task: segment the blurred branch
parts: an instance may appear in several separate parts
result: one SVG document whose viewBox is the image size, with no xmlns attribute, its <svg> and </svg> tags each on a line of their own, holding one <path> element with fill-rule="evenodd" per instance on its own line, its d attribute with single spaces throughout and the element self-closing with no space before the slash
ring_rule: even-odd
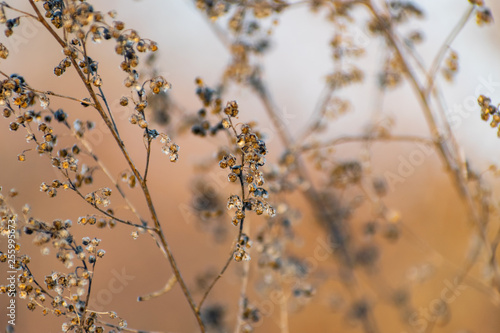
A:
<svg viewBox="0 0 500 333">
<path fill-rule="evenodd" d="M 425 95 L 428 98 L 434 86 L 436 80 L 436 76 L 447 50 L 449 49 L 452 43 L 469 20 L 474 12 L 476 8 L 471 4 L 457 24 L 450 33 L 442 45 L 434 59 L 432 63 L 431 67 L 427 76 L 428 81 L 426 90 L 425 91 Z"/>
<path fill-rule="evenodd" d="M 431 140 L 423 137 L 407 135 L 374 136 L 370 135 L 364 136 L 345 136 L 331 140 L 331 141 L 319 143 L 312 143 L 303 145 L 297 148 L 297 152 L 302 152 L 306 151 L 319 149 L 323 149 L 335 146 L 342 144 L 351 143 L 374 142 L 419 142 L 425 144 L 434 145 L 434 142 Z"/>
<path fill-rule="evenodd" d="M 151 300 L 152 299 L 162 295 L 166 293 L 171 290 L 177 281 L 175 274 L 172 274 L 171 276 L 163 288 L 157 291 L 147 294 L 143 296 L 139 296 L 137 300 L 138 300 L 138 302 Z"/>
</svg>

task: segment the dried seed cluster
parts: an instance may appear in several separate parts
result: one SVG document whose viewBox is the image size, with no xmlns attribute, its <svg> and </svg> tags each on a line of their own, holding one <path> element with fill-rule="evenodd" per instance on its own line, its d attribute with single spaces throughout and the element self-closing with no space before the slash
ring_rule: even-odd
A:
<svg viewBox="0 0 500 333">
<path fill-rule="evenodd" d="M 447 81 L 453 81 L 453 80 L 457 74 L 459 69 L 459 60 L 458 53 L 452 50 L 449 53 L 448 57 L 445 59 L 444 66 L 442 69 L 442 73 L 444 77 Z"/>
<path fill-rule="evenodd" d="M 10 77 L 3 80 L 0 85 L 0 106 L 6 106 L 12 112 L 12 106 L 16 106 L 20 108 L 25 109 L 35 104 L 35 98 L 36 94 L 28 87 L 26 82 L 23 76 L 16 74 L 12 74 Z M 4 111 L 4 117 L 5 115 L 5 109 Z M 10 98 L 11 104 L 9 101 Z"/>
<path fill-rule="evenodd" d="M 236 249 L 234 253 L 234 258 L 236 262 L 251 260 L 250 256 L 247 251 L 251 248 L 252 244 L 252 243 L 250 239 L 247 235 L 243 233 L 240 238 L 237 244 L 236 245 Z"/>
<path fill-rule="evenodd" d="M 93 205 L 102 205 L 105 207 L 109 205 L 110 201 L 109 197 L 111 196 L 111 189 L 106 187 L 96 191 L 93 191 L 86 195 L 85 198 L 86 201 Z"/>
<path fill-rule="evenodd" d="M 130 171 L 125 171 L 121 173 L 120 178 L 122 182 L 126 183 L 129 187 L 130 188 L 135 188 L 137 181 L 137 180 L 134 174 Z"/>
<path fill-rule="evenodd" d="M 264 184 L 264 175 L 260 168 L 266 163 L 265 156 L 268 152 L 264 141 L 259 139 L 256 133 L 252 131 L 249 125 L 245 124 L 241 125 L 239 134 L 230 120 L 238 115 L 238 106 L 235 100 L 227 103 L 224 112 L 227 117 L 222 122 L 224 127 L 232 129 L 235 136 L 235 142 L 241 156 L 240 163 L 237 164 L 238 158 L 231 154 L 225 155 L 219 162 L 219 166 L 224 169 L 229 169 L 228 180 L 232 182 L 240 181 L 241 185 L 246 185 L 246 189 L 248 196 L 243 200 L 237 195 L 232 195 L 229 199 L 227 205 L 229 209 L 236 208 L 236 212 L 233 221 L 233 225 L 238 225 L 243 219 L 245 214 L 244 210 L 253 210 L 258 216 L 265 212 L 270 216 L 275 216 L 275 209 L 266 201 L 268 194 L 267 190 L 262 187 Z"/>
<path fill-rule="evenodd" d="M 487 122 L 491 118 L 490 127 L 499 129 L 498 130 L 497 134 L 500 138 L 500 113 L 499 108 L 494 106 L 491 102 L 490 98 L 483 95 L 478 96 L 478 103 L 481 108 L 481 119 Z"/>
<path fill-rule="evenodd" d="M 258 133 L 254 132 L 249 124 L 242 124 L 238 127 L 233 124 L 233 120 L 239 116 L 239 107 L 237 101 L 228 101 L 224 109 L 217 91 L 205 86 L 202 80 L 198 78 L 196 82 L 197 87 L 196 92 L 205 107 L 198 112 L 198 119 L 191 129 L 193 133 L 200 136 L 206 136 L 208 130 L 212 136 L 216 134 L 221 130 L 226 130 L 230 136 L 232 149 L 220 151 L 218 164 L 220 168 L 228 170 L 228 182 L 239 183 L 241 190 L 241 194 L 231 194 L 227 201 L 227 209 L 236 209 L 232 219 L 232 224 L 241 228 L 245 219 L 247 211 L 253 211 L 258 215 L 266 214 L 272 218 L 275 214 L 275 210 L 268 202 L 268 192 L 264 187 L 264 174 L 260 169 L 266 162 L 267 147 L 264 141 L 260 139 Z M 238 261 L 251 259 L 247 252 L 250 247 L 249 237 L 245 235 L 241 235 L 234 253 L 234 259 Z M 220 120 L 213 127 L 208 119 L 208 114 L 213 114 L 218 116 Z"/>
<path fill-rule="evenodd" d="M 171 89 L 171 85 L 166 79 L 161 76 L 158 76 L 146 81 L 141 85 L 136 86 L 136 91 L 138 98 L 138 100 L 133 99 L 135 113 L 131 116 L 130 121 L 133 124 L 137 124 L 139 127 L 144 129 L 148 127 L 144 112 L 148 105 L 145 86 L 149 86 L 150 91 L 155 95 L 168 90 Z M 129 98 L 123 96 L 120 100 L 120 105 L 125 106 L 129 105 Z M 137 73 L 137 79 L 139 77 Z M 125 85 L 128 87 L 130 85 Z"/>
<path fill-rule="evenodd" d="M 5 45 L 1 43 L 0 44 L 0 58 L 5 59 L 7 59 L 8 55 L 9 55 L 9 51 Z"/>
<path fill-rule="evenodd" d="M 72 221 L 56 219 L 49 223 L 34 218 L 29 215 L 31 210 L 29 206 L 25 205 L 22 210 L 24 221 L 24 228 L 19 229 L 20 218 L 14 214 L 4 197 L 0 194 L 0 233 L 4 236 L 11 233 L 8 227 L 8 221 L 14 221 L 17 230 L 14 234 L 16 241 L 14 259 L 5 253 L 0 252 L 0 262 L 13 262 L 12 267 L 18 270 L 16 286 L 16 291 L 19 298 L 27 300 L 27 308 L 32 311 L 40 309 L 43 315 L 53 314 L 58 317 L 64 317 L 68 320 L 61 325 L 64 332 L 104 332 L 104 326 L 101 321 L 101 315 L 107 315 L 111 319 L 117 319 L 119 327 L 125 328 L 127 323 L 113 312 L 100 313 L 99 315 L 88 308 L 88 287 L 93 279 L 93 273 L 97 261 L 105 256 L 105 251 L 100 248 L 101 239 L 84 237 L 78 243 L 71 233 Z M 31 257 L 19 253 L 21 249 L 17 241 L 22 230 L 23 234 L 33 237 L 33 243 L 41 248 L 42 254 L 46 255 L 50 253 L 51 247 L 56 253 L 56 258 L 64 265 L 68 272 L 54 271 L 37 281 L 30 268 Z M 0 294 L 11 293 L 9 286 L 0 285 Z"/>
<path fill-rule="evenodd" d="M 476 6 L 476 22 L 479 26 L 492 23 L 493 21 L 493 16 L 490 9 L 486 7 L 483 0 L 469 0 L 469 2 Z"/>
<path fill-rule="evenodd" d="M 160 134 L 160 142 L 162 143 L 162 147 L 161 149 L 164 154 L 169 156 L 171 162 L 175 162 L 177 161 L 179 157 L 178 153 L 180 148 L 177 144 L 173 143 L 169 137 L 165 134 Z"/>
<path fill-rule="evenodd" d="M 242 302 L 242 308 L 241 319 L 243 323 L 242 327 L 240 332 L 245 333 L 250 333 L 254 331 L 254 327 L 253 326 L 261 320 L 261 314 L 258 308 L 251 304 L 247 297 L 243 297 Z"/>
</svg>

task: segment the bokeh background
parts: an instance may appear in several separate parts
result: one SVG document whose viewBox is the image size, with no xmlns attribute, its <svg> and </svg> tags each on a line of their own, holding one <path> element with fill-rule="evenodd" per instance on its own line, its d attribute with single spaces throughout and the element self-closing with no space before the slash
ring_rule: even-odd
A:
<svg viewBox="0 0 500 333">
<path fill-rule="evenodd" d="M 382 256 L 373 273 L 367 273 L 362 281 L 375 303 L 375 314 L 383 332 L 404 332 L 408 330 L 398 312 L 382 299 L 387 286 L 411 290 L 412 301 L 417 309 L 426 310 L 458 272 L 475 238 L 460 201 L 436 153 L 430 153 L 406 180 L 387 195 L 385 202 L 402 216 L 403 232 L 398 242 L 380 244 Z M 77 236 L 101 237 L 106 256 L 96 266 L 94 286 L 96 309 L 115 311 L 127 320 L 129 327 L 166 332 L 196 332 L 196 323 L 178 286 L 158 299 L 138 304 L 137 297 L 161 288 L 170 276 L 170 267 L 147 234 L 132 240 L 130 228 L 118 225 L 113 230 L 79 226 L 73 230 Z M 101 11 L 117 10 L 119 19 L 160 45 L 156 66 L 173 86 L 171 96 L 184 112 L 195 114 L 201 105 L 195 95 L 194 77 L 202 77 L 208 85 L 219 82 L 230 55 L 191 1 L 109 0 L 93 4 Z M 184 211 L 192 202 L 193 180 L 202 175 L 199 166 L 215 153 L 222 140 L 196 137 L 188 132 L 173 138 L 181 147 L 179 162 L 173 164 L 155 147 L 151 160 L 150 187 L 169 241 L 184 276 L 190 286 L 195 287 L 197 278 L 209 269 L 219 270 L 226 260 L 234 229 L 228 227 L 228 238 L 217 243 L 212 234 Z M 332 64 L 329 43 L 334 30 L 322 13 L 311 13 L 306 6 L 298 6 L 280 15 L 273 32 L 271 50 L 262 60 L 265 76 L 279 108 L 286 114 L 290 133 L 298 133 L 309 120 Z M 499 22 L 479 28 L 472 19 L 454 42 L 453 49 L 459 54 L 460 71 L 453 84 L 438 82 L 451 115 L 457 115 L 457 105 L 463 110 L 453 130 L 472 168 L 480 172 L 499 162 L 499 141 L 494 130 L 480 120 L 478 106 L 474 112 L 469 102 L 477 98 L 477 92 L 489 94 L 494 102 L 500 100 Z M 334 259 L 315 259 L 315 254 L 327 238 L 322 228 L 315 223 L 309 207 L 301 195 L 293 195 L 288 199 L 302 215 L 294 227 L 297 236 L 289 251 L 318 263 L 313 281 L 317 291 L 305 306 L 289 305 L 289 332 L 336 332 L 361 331 L 345 314 L 348 304 L 341 286 L 335 278 Z M 394 133 L 429 135 L 418 102 L 407 84 L 387 94 L 382 101 L 376 83 L 377 69 L 381 64 L 384 44 L 360 26 L 360 37 L 365 38 L 368 54 L 361 60 L 366 71 L 365 83 L 345 92 L 345 97 L 354 101 L 354 110 L 330 125 L 318 138 L 325 139 L 363 133 L 371 123 L 374 114 L 394 120 Z M 71 192 L 62 192 L 52 199 L 38 190 L 41 182 L 49 182 L 59 176 L 45 159 L 30 151 L 24 163 L 17 162 L 17 154 L 31 147 L 25 141 L 23 131 L 8 132 L 9 119 L 0 121 L 0 183 L 4 193 L 15 187 L 20 194 L 10 202 L 19 210 L 25 202 L 31 205 L 33 215 L 48 221 L 57 218 L 76 220 L 89 212 L 88 207 Z M 9 59 L 0 61 L 0 69 L 6 73 L 22 73 L 33 87 L 74 96 L 86 96 L 71 70 L 58 79 L 53 74 L 53 68 L 63 58 L 59 47 L 38 24 L 22 24 L 13 37 L 0 39 L 10 50 Z M 499 297 L 484 278 L 481 259 L 467 281 L 466 286 L 451 304 L 449 318 L 437 322 L 433 332 L 496 332 L 500 330 Z M 447 35 L 469 5 L 468 1 L 444 0 L 418 2 L 426 17 L 407 28 L 421 30 L 426 40 L 417 48 L 428 67 Z M 282 147 L 261 104 L 247 88 L 235 84 L 226 91 L 224 98 L 239 100 L 242 121 L 255 120 L 267 135 L 270 164 L 277 163 Z M 112 107 L 128 91 L 122 84 L 124 76 L 118 68 L 120 60 L 113 50 L 113 42 L 92 46 L 93 58 L 99 61 L 104 91 Z M 227 326 L 234 327 L 239 297 L 241 266 L 232 264 L 209 298 L 207 304 L 223 304 Z M 373 165 L 377 173 L 396 172 L 401 161 L 418 147 L 413 143 L 383 143 L 372 146 Z M 251 265 L 249 293 L 255 304 L 270 307 L 255 332 L 279 332 L 280 308 L 270 295 L 257 294 L 255 284 L 259 277 L 256 266 Z M 51 316 L 43 317 L 38 310 L 31 314 L 20 300 L 15 332 L 59 332 L 63 319 Z M 111 137 L 98 127 L 94 149 L 114 174 L 118 175 L 126 166 Z M 34 275 L 44 276 L 62 268 L 52 256 L 42 256 L 26 236 L 20 243 L 31 256 Z M 120 127 L 127 132 L 125 141 L 139 165 L 143 165 L 145 154 L 141 131 L 127 124 L 128 114 L 119 113 Z M 53 98 L 52 106 L 63 107 L 75 118 L 98 120 L 92 110 Z M 231 193 L 233 185 L 224 183 L 225 172 L 212 167 L 208 172 L 208 180 L 224 197 Z M 359 158 L 360 146 L 347 145 L 337 150 L 338 158 Z M 126 192 L 143 215 L 147 216 L 143 199 L 138 190 Z M 500 17 L 500 3 L 488 1 L 494 17 Z M 361 225 L 370 214 L 364 212 L 350 222 Z M 252 230 L 264 223 L 263 219 L 251 218 Z M 7 2 L 12 5 L 31 10 L 23 1 Z M 95 174 L 95 184 L 106 181 L 102 174 Z M 8 298 L 2 295 L 0 301 L 2 313 Z M 173 116 L 173 128 L 180 117 L 178 109 Z M 61 144 L 72 141 L 70 137 L 60 136 Z M 492 192 L 496 193 L 496 180 L 491 176 Z M 125 216 L 132 216 L 125 209 L 114 208 Z M 2 315 L 0 323 L 3 330 L 6 318 Z M 360 23 L 366 14 L 359 12 Z"/>
</svg>

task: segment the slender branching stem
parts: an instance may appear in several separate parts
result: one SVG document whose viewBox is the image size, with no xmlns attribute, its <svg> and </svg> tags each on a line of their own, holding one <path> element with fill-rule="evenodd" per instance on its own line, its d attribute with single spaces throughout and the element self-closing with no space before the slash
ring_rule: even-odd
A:
<svg viewBox="0 0 500 333">
<path fill-rule="evenodd" d="M 351 143 L 381 142 L 385 143 L 402 142 L 414 143 L 417 142 L 434 146 L 434 142 L 431 140 L 423 137 L 408 135 L 400 135 L 380 136 L 367 135 L 363 136 L 345 136 L 338 138 L 325 142 L 317 143 L 305 144 L 296 149 L 299 152 L 306 152 L 312 150 L 320 149 L 329 148 L 344 144 Z"/>
<path fill-rule="evenodd" d="M 198 305 L 198 310 L 200 310 L 204 302 L 215 285 L 225 272 L 234 258 L 235 245 L 240 242 L 243 232 L 243 228 L 245 217 L 241 221 L 239 225 L 239 230 L 238 235 L 236 239 L 236 243 L 232 244 L 229 256 L 220 272 L 214 279 L 209 286 L 202 297 Z M 242 169 L 238 177 L 241 189 L 242 202 L 245 203 L 245 193 L 244 180 L 243 178 L 244 154 L 242 151 L 241 156 L 241 163 Z M 228 131 L 232 131 L 235 137 L 237 137 L 237 133 L 234 125 L 232 122 L 231 117 L 227 117 L 230 124 Z M 242 210 L 244 214 L 246 209 L 245 204 L 244 204 Z"/>
<path fill-rule="evenodd" d="M 143 181 L 146 183 L 149 169 L 151 152 L 151 143 L 152 139 L 148 133 L 146 132 L 145 136 L 146 136 L 147 143 L 146 144 L 146 164 L 144 173 L 144 177 Z"/>
<path fill-rule="evenodd" d="M 198 304 L 198 311 L 201 311 L 202 306 L 211 291 L 220 278 L 222 277 L 232 261 L 234 260 L 234 251 L 235 243 L 233 243 L 231 247 L 231 250 L 227 259 L 223 267 L 219 273 L 213 280 L 204 293 L 201 299 Z"/>
<path fill-rule="evenodd" d="M 462 30 L 473 14 L 475 10 L 474 5 L 470 5 L 454 28 L 452 30 L 442 45 L 433 61 L 429 72 L 427 76 L 428 80 L 427 87 L 425 90 L 425 95 L 428 99 L 436 81 L 436 76 L 447 51 L 455 39 Z"/>
<path fill-rule="evenodd" d="M 27 17 L 37 20 L 39 18 L 27 12 L 23 11 L 11 6 L 4 1 L 2 1 L 2 3 L 0 5 L 10 9 L 14 11 L 22 14 L 26 16 Z"/>
</svg>

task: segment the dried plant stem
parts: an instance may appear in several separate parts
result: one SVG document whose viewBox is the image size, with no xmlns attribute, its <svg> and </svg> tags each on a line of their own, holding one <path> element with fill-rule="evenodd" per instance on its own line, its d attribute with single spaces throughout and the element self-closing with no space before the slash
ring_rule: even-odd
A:
<svg viewBox="0 0 500 333">
<path fill-rule="evenodd" d="M 240 290 L 240 296 L 239 305 L 237 313 L 237 320 L 235 328 L 233 333 L 240 333 L 243 322 L 243 314 L 247 296 L 247 290 L 249 278 L 250 264 L 250 260 L 243 261 L 242 280 Z"/>
<path fill-rule="evenodd" d="M 225 272 L 234 258 L 235 245 L 241 240 L 245 218 L 240 222 L 238 235 L 235 241 L 231 246 L 230 254 L 225 264 L 218 275 L 214 279 L 209 286 L 202 297 L 198 305 L 198 311 L 200 311 L 202 306 L 208 295 L 211 291 L 215 285 Z M 238 176 L 240 182 L 241 190 L 242 202 L 245 202 L 245 192 L 243 176 L 243 170 Z M 227 118 L 230 124 L 230 128 L 235 136 L 237 138 L 237 133 L 235 128 L 230 117 Z M 244 161 L 244 153 L 242 153 L 241 158 L 241 164 L 243 167 Z M 245 212 L 246 209 L 244 205 L 241 211 Z"/>
<path fill-rule="evenodd" d="M 230 264 L 234 259 L 234 249 L 235 243 L 233 243 L 232 247 L 231 245 L 231 250 L 227 260 L 225 264 L 218 275 L 216 276 L 207 289 L 199 302 L 197 310 L 201 311 L 202 306 L 211 291 L 220 278 L 221 278 L 229 266 Z"/>
<path fill-rule="evenodd" d="M 74 130 L 72 130 L 73 136 L 82 144 L 94 161 L 98 164 L 100 168 L 112 183 L 119 193 L 121 197 L 125 200 L 126 205 L 139 220 L 143 223 L 143 228 L 146 222 L 141 216 L 135 207 L 125 194 L 122 188 L 114 178 L 109 170 L 106 166 L 98 157 L 94 152 L 90 144 L 82 137 L 78 136 Z M 65 121 L 65 125 L 70 129 L 72 128 Z M 154 230 L 149 227 L 145 228 L 149 230 Z"/>
<path fill-rule="evenodd" d="M 147 301 L 162 295 L 171 290 L 177 281 L 176 276 L 172 275 L 163 288 L 157 291 L 148 294 L 143 296 L 138 297 L 138 301 Z"/>
<path fill-rule="evenodd" d="M 44 288 L 38 282 L 35 278 L 33 278 L 33 282 L 39 287 L 41 292 L 42 292 L 46 295 L 52 299 L 54 299 L 54 297 Z M 26 267 L 26 269 L 30 275 L 34 277 L 31 270 L 29 269 L 28 264 L 24 263 L 26 264 L 22 264 Z"/>
<path fill-rule="evenodd" d="M 305 131 L 300 135 L 298 142 L 303 142 L 306 140 L 317 130 L 321 123 L 321 119 L 322 119 L 327 109 L 328 104 L 334 91 L 334 88 L 328 82 L 320 94 L 312 115 L 313 119 L 307 127 Z"/>
<path fill-rule="evenodd" d="M 119 132 L 117 127 L 115 121 L 108 103 L 106 98 L 103 92 L 101 87 L 100 86 L 98 87 L 99 91 L 99 96 L 103 101 L 114 128 L 118 135 L 119 137 Z M 88 64 L 88 59 L 86 56 L 87 62 Z M 87 65 L 90 66 L 90 64 Z M 85 44 L 84 45 L 85 47 Z"/>
<path fill-rule="evenodd" d="M 152 231 L 155 230 L 154 228 L 142 225 L 136 224 L 126 220 L 121 219 L 113 215 L 102 209 L 98 206 L 95 204 L 89 203 L 90 205 L 102 214 L 110 218 L 115 220 L 120 223 L 138 228 L 139 228 Z M 63 173 L 70 184 L 72 190 L 76 193 L 86 202 L 87 202 L 84 195 L 82 194 L 71 180 L 68 175 Z"/>
<path fill-rule="evenodd" d="M 2 1 L 2 3 L 0 5 L 5 7 L 22 14 L 33 19 L 37 20 L 39 19 L 35 16 L 31 14 L 18 9 L 11 6 L 4 1 Z"/>
<path fill-rule="evenodd" d="M 107 126 L 114 138 L 131 169 L 141 186 L 149 210 L 156 229 L 156 233 L 161 243 L 167 254 L 169 262 L 194 315 L 195 315 L 201 332 L 205 332 L 205 330 L 203 322 L 188 288 L 180 272 L 162 229 L 157 216 L 149 190 L 141 175 L 132 160 L 123 142 L 120 138 L 113 124 L 105 112 L 99 100 L 90 83 L 85 76 L 74 59 L 70 58 L 74 68 L 82 81 L 90 95 L 96 109 Z M 48 30 L 60 45 L 63 49 L 68 46 L 46 21 L 33 0 L 28 0 L 35 12 L 39 22 Z"/>
<path fill-rule="evenodd" d="M 80 142 L 87 151 L 87 152 L 98 165 L 108 178 L 112 182 L 114 186 L 118 191 L 120 195 L 125 201 L 128 207 L 137 217 L 143 224 L 141 225 L 135 224 L 129 221 L 127 221 L 117 218 L 102 210 L 99 207 L 95 206 L 93 207 L 97 209 L 102 213 L 116 220 L 121 223 L 151 231 L 156 229 L 146 226 L 145 223 L 146 223 L 132 203 L 125 194 L 123 190 L 119 184 L 115 180 L 112 176 L 111 173 L 94 152 L 90 144 L 81 136 L 77 135 L 75 131 L 71 127 L 65 119 L 64 124 L 68 129 L 72 131 L 72 135 Z M 71 181 L 68 174 L 62 173 L 71 184 L 74 190 L 84 199 L 85 199 L 82 193 L 79 192 Z"/>
<path fill-rule="evenodd" d="M 132 222 L 121 219 L 113 215 L 102 209 L 95 204 L 90 203 L 86 201 L 85 197 L 78 189 L 71 179 L 67 171 L 60 168 L 58 168 L 62 175 L 65 177 L 69 184 L 71 189 L 81 197 L 84 201 L 88 203 L 94 208 L 104 215 L 115 220 L 120 223 L 151 231 L 153 231 L 156 229 L 144 225 L 140 225 L 132 223 Z M 27 130 L 30 134 L 34 134 L 30 127 L 28 124 Z M 39 143 L 35 136 L 33 135 L 35 143 Z M 64 124 L 69 128 L 69 124 L 65 120 Z M 94 155 L 96 160 L 98 158 Z M 77 137 L 76 134 L 73 135 Z"/>
<path fill-rule="evenodd" d="M 133 223 L 119 219 L 115 217 L 111 217 L 119 222 L 142 229 L 147 230 L 158 246 L 168 260 L 168 254 L 158 241 L 159 240 L 155 237 L 156 233 L 156 229 L 152 227 L 147 226 L 147 222 L 143 219 L 137 210 L 129 199 L 125 194 L 123 190 L 116 180 L 115 180 L 106 166 L 98 157 L 93 151 L 92 147 L 84 137 L 78 136 L 74 130 L 72 130 L 70 125 L 65 120 L 64 122 L 65 126 L 72 131 L 73 136 L 83 145 L 87 152 L 94 160 L 112 183 L 118 191 L 120 195 L 125 201 L 126 205 L 140 221 L 141 221 L 142 225 L 133 224 Z M 106 215 L 107 212 L 100 210 L 100 212 Z M 80 194 L 82 198 L 83 196 Z M 96 208 L 99 210 L 97 206 Z"/>
<path fill-rule="evenodd" d="M 80 325 L 84 325 L 82 324 L 85 323 L 85 315 L 86 315 L 90 299 L 91 292 L 92 288 L 92 284 L 95 271 L 95 264 L 97 262 L 93 262 L 95 263 L 92 265 L 92 270 L 90 274 L 91 274 L 92 278 L 89 278 L 88 286 L 87 290 L 87 294 L 85 298 L 85 303 L 84 308 L 85 310 L 81 316 L 82 317 L 78 317 L 80 321 Z M 83 263 L 86 271 L 87 269 L 88 271 L 85 261 L 82 260 Z"/>
<path fill-rule="evenodd" d="M 44 91 L 38 90 L 28 86 L 29 90 L 30 90 L 37 93 L 46 95 L 58 97 L 74 101 L 80 103 L 87 103 L 81 99 L 75 98 L 71 96 L 64 95 L 52 92 L 53 91 Z M 2 71 L 0 71 L 0 74 L 7 78 L 9 78 L 9 76 L 5 73 Z"/>
<path fill-rule="evenodd" d="M 328 148 L 343 144 L 349 143 L 378 142 L 408 142 L 413 143 L 418 142 L 434 146 L 434 142 L 431 140 L 423 137 L 408 135 L 401 135 L 379 136 L 367 135 L 365 136 L 344 136 L 327 142 L 321 143 L 315 143 L 302 145 L 301 147 L 297 148 L 297 151 L 302 152 L 311 150 Z"/>
<path fill-rule="evenodd" d="M 475 8 L 474 5 L 470 5 L 461 18 L 457 24 L 453 29 L 444 42 L 433 61 L 429 72 L 427 76 L 428 80 L 428 84 L 426 89 L 425 94 L 428 98 L 434 86 L 436 80 L 436 76 L 446 53 L 452 43 L 469 20 L 474 12 Z"/>
</svg>

